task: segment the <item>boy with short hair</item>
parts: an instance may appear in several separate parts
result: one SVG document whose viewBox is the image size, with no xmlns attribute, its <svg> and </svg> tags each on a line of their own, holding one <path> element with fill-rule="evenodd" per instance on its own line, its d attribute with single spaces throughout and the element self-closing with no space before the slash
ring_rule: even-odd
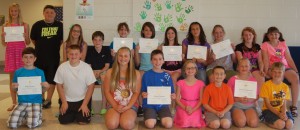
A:
<svg viewBox="0 0 300 130">
<path fill-rule="evenodd" d="M 209 84 L 205 89 L 204 93 L 203 94 L 203 98 L 202 103 L 206 111 L 205 112 L 205 119 L 207 124 L 209 128 L 217 129 L 221 127 L 225 129 L 229 129 L 231 125 L 231 115 L 230 110 L 232 107 L 234 103 L 233 95 L 231 89 L 227 84 L 223 83 L 223 79 L 224 80 L 226 76 L 224 67 L 220 66 L 215 66 L 213 69 L 214 82 Z"/>
<path fill-rule="evenodd" d="M 30 94 L 22 95 L 18 94 L 18 104 L 16 107 L 11 113 L 7 122 L 7 126 L 14 129 L 19 127 L 20 126 L 26 121 L 28 127 L 30 128 L 34 128 L 40 126 L 42 123 L 42 93 L 38 94 Z M 18 78 L 23 77 L 33 77 L 40 76 L 41 78 L 41 84 L 43 87 L 43 91 L 45 91 L 49 88 L 49 84 L 46 81 L 44 73 L 42 70 L 34 66 L 34 62 L 36 61 L 36 56 L 35 49 L 31 47 L 28 47 L 23 50 L 22 55 L 22 59 L 24 63 L 24 67 L 21 68 L 17 70 L 16 71 L 14 75 L 13 82 L 13 87 L 17 89 L 19 85 L 18 82 Z"/>
<path fill-rule="evenodd" d="M 270 80 L 265 82 L 262 87 L 260 93 L 260 97 L 264 99 L 264 103 L 262 108 L 262 112 L 264 119 L 268 126 L 269 126 L 276 129 L 282 129 L 286 128 L 287 129 L 292 129 L 294 120 L 290 112 L 287 112 L 286 105 L 286 100 L 290 100 L 290 93 L 288 85 L 282 82 L 284 74 L 285 68 L 284 64 L 280 62 L 276 62 L 272 64 L 271 69 L 271 73 L 272 79 Z"/>
<path fill-rule="evenodd" d="M 147 103 L 147 95 L 148 97 L 147 88 L 148 86 L 165 87 L 171 87 L 171 93 L 170 98 L 174 100 L 176 97 L 173 84 L 172 79 L 168 73 L 164 72 L 161 68 L 164 62 L 163 52 L 160 50 L 153 50 L 151 54 L 151 62 L 153 66 L 153 67 L 150 71 L 145 72 L 142 78 L 142 95 L 143 99 L 144 117 L 145 124 L 147 128 L 154 128 L 157 121 L 157 115 L 161 120 L 161 124 L 166 128 L 170 128 L 173 126 L 173 122 L 171 113 L 169 107 L 169 105 L 165 105 L 159 104 L 151 105 Z"/>
<path fill-rule="evenodd" d="M 86 57 L 85 62 L 91 66 L 93 70 L 95 76 L 98 82 L 96 82 L 96 86 L 101 85 L 104 80 L 104 77 L 106 72 L 109 68 L 112 58 L 109 48 L 107 48 L 103 47 L 104 38 L 104 34 L 100 31 L 95 31 L 92 35 L 92 41 L 94 45 L 95 46 L 89 46 L 88 48 Z M 102 97 L 102 109 L 100 110 L 100 114 L 102 115 L 106 113 L 106 106 L 107 102 L 103 92 L 103 89 L 101 89 Z"/>
<path fill-rule="evenodd" d="M 57 88 L 60 99 L 59 101 L 60 107 L 60 114 L 58 119 L 61 124 L 66 124 L 71 123 L 75 121 L 80 124 L 86 124 L 90 122 L 91 118 L 90 109 L 91 111 L 91 99 L 94 89 L 94 83 L 96 80 L 91 67 L 86 63 L 80 60 L 81 54 L 79 46 L 75 45 L 71 45 L 68 49 L 68 60 L 60 65 L 55 75 L 54 81 L 57 83 Z"/>
</svg>

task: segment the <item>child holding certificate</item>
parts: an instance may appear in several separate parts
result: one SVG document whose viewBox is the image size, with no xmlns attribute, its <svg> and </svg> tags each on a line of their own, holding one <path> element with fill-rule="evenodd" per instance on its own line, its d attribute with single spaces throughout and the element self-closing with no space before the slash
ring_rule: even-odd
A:
<svg viewBox="0 0 300 130">
<path fill-rule="evenodd" d="M 142 81 L 142 95 L 143 99 L 144 117 L 145 126 L 148 128 L 154 128 L 156 123 L 157 123 L 157 116 L 161 119 L 161 123 L 163 127 L 167 128 L 171 128 L 173 124 L 172 116 L 170 110 L 169 105 L 171 101 L 164 104 L 148 104 L 149 96 L 152 93 L 148 93 L 150 87 L 152 88 L 157 87 L 157 89 L 165 87 L 165 88 L 170 87 L 171 95 L 164 95 L 167 96 L 163 98 L 168 98 L 175 99 L 176 97 L 174 90 L 172 79 L 168 73 L 164 72 L 161 68 L 164 62 L 163 52 L 159 50 L 153 50 L 151 54 L 151 62 L 153 66 L 153 68 L 145 73 L 143 76 Z"/>
<path fill-rule="evenodd" d="M 207 47 L 207 57 L 210 51 L 210 46 L 208 42 L 207 41 L 206 36 L 204 32 L 204 30 L 201 24 L 197 22 L 192 22 L 189 27 L 188 33 L 186 38 L 182 41 L 182 52 L 185 56 L 184 61 L 187 60 L 188 45 L 192 45 L 203 46 Z M 207 61 L 201 58 L 199 59 L 195 58 L 191 59 L 197 64 L 198 70 L 196 77 L 196 78 L 205 82 L 206 84 L 206 71 Z"/>
<path fill-rule="evenodd" d="M 34 93 L 36 94 L 30 94 L 31 91 L 28 90 L 33 88 L 29 88 L 27 89 L 26 93 L 21 93 L 21 91 L 18 92 L 18 104 L 16 107 L 11 113 L 8 119 L 7 123 L 7 127 L 15 129 L 25 123 L 30 128 L 34 128 L 40 126 L 42 123 L 42 91 L 38 92 L 40 94 Z M 44 72 L 40 69 L 35 67 L 34 64 L 36 57 L 35 51 L 32 47 L 28 47 L 23 50 L 22 54 L 22 58 L 24 65 L 25 66 L 17 70 L 16 71 L 13 78 L 13 87 L 20 90 L 24 88 L 20 88 L 21 86 L 25 87 L 30 85 L 30 87 L 40 87 L 38 86 L 34 86 L 36 81 L 37 82 L 41 82 L 41 86 L 43 86 L 43 91 L 45 91 L 49 88 L 49 84 L 47 83 L 45 79 Z M 28 80 L 25 81 L 29 84 L 17 84 L 20 82 L 21 78 L 29 78 L 31 77 L 39 77 L 41 81 L 38 81 L 34 79 L 27 81 Z"/>
<path fill-rule="evenodd" d="M 259 89 L 258 85 L 256 86 L 257 90 L 256 92 L 257 98 L 254 98 L 256 99 L 245 97 L 234 97 L 235 102 L 231 111 L 232 113 L 232 118 L 235 125 L 240 128 L 247 126 L 254 128 L 258 126 L 259 120 L 258 115 L 256 109 L 256 102 L 258 99 Z M 228 84 L 230 86 L 234 96 L 235 85 L 235 81 L 238 80 L 252 81 L 256 82 L 256 80 L 252 75 L 250 69 L 251 71 L 251 65 L 249 60 L 245 58 L 243 58 L 239 60 L 238 64 L 237 69 L 239 73 L 229 79 Z"/>
<path fill-rule="evenodd" d="M 263 110 L 262 114 L 263 114 L 265 121 L 267 124 L 269 126 L 276 129 L 292 129 L 294 121 L 294 120 L 291 113 L 287 111 L 286 105 L 286 101 L 291 99 L 290 98 L 290 93 L 288 85 L 282 82 L 283 76 L 285 71 L 285 65 L 280 62 L 276 62 L 272 64 L 270 72 L 271 74 L 272 79 L 264 83 L 261 89 L 260 93 L 260 97 L 264 99 L 264 102 L 262 110 Z"/>
<path fill-rule="evenodd" d="M 203 118 L 202 119 L 201 102 L 203 91 L 203 89 L 205 85 L 202 80 L 197 80 L 195 77 L 198 71 L 197 66 L 192 60 L 189 60 L 184 63 L 182 70 L 182 74 L 185 79 L 177 81 L 176 98 L 177 96 L 176 101 L 177 105 L 176 112 L 174 119 L 174 124 L 179 127 L 185 128 L 192 127 L 198 127 L 198 128 L 207 126 L 205 124 L 205 122 Z"/>
<path fill-rule="evenodd" d="M 68 60 L 60 65 L 55 75 L 54 80 L 57 85 L 57 90 L 60 98 L 59 103 L 60 107 L 59 108 L 60 113 L 58 119 L 61 124 L 67 124 L 75 122 L 82 125 L 89 123 L 91 120 L 91 116 L 90 112 L 91 108 L 91 99 L 94 89 L 94 84 L 96 81 L 92 68 L 86 63 L 80 60 L 81 56 L 81 48 L 77 45 L 70 45 L 67 50 L 68 56 Z"/>
<path fill-rule="evenodd" d="M 6 110 L 8 111 L 12 111 L 16 105 L 17 104 L 16 93 L 13 89 L 12 85 L 13 75 L 15 71 L 21 67 L 23 67 L 24 64 L 22 60 L 22 51 L 26 46 L 30 44 L 29 31 L 29 26 L 27 23 L 23 22 L 20 5 L 16 3 L 14 3 L 9 6 L 9 13 L 8 22 L 3 25 L 2 28 L 2 33 L 1 37 L 2 41 L 1 41 L 3 46 L 6 47 L 5 56 L 5 66 L 4 71 L 8 73 L 9 73 L 10 79 L 10 84 L 9 82 L 10 88 L 10 92 L 13 104 Z M 10 33 L 8 32 L 4 32 L 4 31 L 6 27 L 23 27 L 24 29 L 24 34 L 20 34 L 25 36 L 24 37 L 24 41 L 15 41 L 5 42 L 6 33 Z"/>
<path fill-rule="evenodd" d="M 212 72 L 214 77 L 214 82 L 209 84 L 205 89 L 204 92 L 202 102 L 205 109 L 205 117 L 206 123 L 210 128 L 215 129 L 221 128 L 228 129 L 230 128 L 231 124 L 231 117 L 230 110 L 232 107 L 234 103 L 232 92 L 229 86 L 223 82 L 226 76 L 224 67 L 220 66 L 215 66 L 217 67 L 214 67 Z"/>
<path fill-rule="evenodd" d="M 83 37 L 82 27 L 79 24 L 75 24 L 71 26 L 67 40 L 63 43 L 63 61 L 67 61 L 67 48 L 71 45 L 76 45 L 80 46 L 81 51 L 82 53 L 81 60 L 84 61 L 85 61 L 88 45 L 87 44 L 84 40 Z"/>
<path fill-rule="evenodd" d="M 104 82 L 103 86 L 105 95 L 107 100 L 110 105 L 110 107 L 105 115 L 105 124 L 108 129 L 117 129 L 120 125 L 121 129 L 133 129 L 135 126 L 135 120 L 137 116 L 137 112 L 138 108 L 137 100 L 140 94 L 141 82 L 141 77 L 139 71 L 135 69 L 133 58 L 131 51 L 128 47 L 121 47 L 117 52 L 114 63 L 112 68 L 107 71 Z"/>
<path fill-rule="evenodd" d="M 291 86 L 292 104 L 290 107 L 290 110 L 294 118 L 298 116 L 297 107 L 299 92 L 299 86 L 300 88 L 299 79 L 299 72 L 292 58 L 288 47 L 284 39 L 282 34 L 277 27 L 270 27 L 267 32 L 264 36 L 263 42 L 261 46 L 263 56 L 264 70 L 266 74 L 270 76 L 270 71 L 269 67 L 275 62 L 281 62 L 285 65 L 284 78 L 285 78 L 291 83 L 290 88 Z"/>
</svg>

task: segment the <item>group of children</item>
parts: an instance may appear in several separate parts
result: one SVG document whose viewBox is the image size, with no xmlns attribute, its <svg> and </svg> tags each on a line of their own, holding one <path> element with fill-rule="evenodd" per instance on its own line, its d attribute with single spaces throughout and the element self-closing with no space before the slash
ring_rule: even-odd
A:
<svg viewBox="0 0 300 130">
<path fill-rule="evenodd" d="M 282 35 L 276 27 L 270 27 L 265 36 L 262 46 L 256 43 L 256 34 L 253 28 L 249 27 L 244 28 L 241 35 L 243 42 L 232 47 L 236 53 L 217 59 L 216 58 L 207 41 L 202 25 L 196 21 L 190 24 L 187 36 L 182 43 L 182 61 L 164 61 L 163 46 L 179 46 L 177 32 L 173 26 L 166 29 L 164 43 L 150 54 L 144 53 L 139 53 L 140 46 L 133 43 L 133 50 L 123 47 L 118 50 L 113 50 L 113 41 L 110 46 L 110 50 L 103 48 L 104 35 L 101 31 L 97 31 L 92 34 L 93 47 L 88 47 L 83 39 L 81 26 L 77 23 L 71 26 L 68 38 L 63 44 L 64 63 L 59 66 L 53 77 L 59 96 L 59 122 L 64 125 L 75 121 L 81 124 L 88 124 L 91 119 L 91 98 L 96 84 L 102 84 L 103 109 L 100 113 L 105 114 L 105 124 L 108 129 L 115 129 L 119 126 L 123 129 L 133 129 L 135 125 L 135 120 L 139 111 L 143 112 L 145 127 L 154 128 L 159 118 L 163 127 L 170 128 L 174 125 L 180 127 L 208 127 L 216 129 L 220 128 L 230 129 L 232 121 L 238 127 L 257 127 L 259 122 L 259 108 L 257 101 L 259 97 L 264 98 L 264 104 L 262 110 L 262 116 L 267 124 L 273 128 L 281 129 L 285 128 L 289 129 L 293 127 L 293 117 L 297 117 L 297 102 L 299 91 L 299 78 L 298 71 L 292 59 Z M 18 105 L 13 106 L 8 122 L 8 127 L 16 128 L 26 121 L 29 128 L 38 127 L 42 122 L 42 94 L 36 95 L 18 95 Z M 46 89 L 51 88 L 42 70 L 35 67 L 34 62 L 40 58 L 32 47 L 23 48 L 21 59 L 24 64 L 17 65 L 12 80 L 12 93 L 16 92 L 18 87 L 18 77 L 41 76 L 41 85 Z M 148 104 L 148 86 L 163 87 L 171 87 L 170 99 L 176 102 L 176 110 L 173 121 L 170 105 Z M 234 97 L 235 80 L 257 81 L 257 98 L 241 97 Z M 207 46 L 207 60 L 195 58 L 187 59 L 188 45 Z M 155 38 L 155 28 L 151 22 L 147 22 L 142 26 L 141 37 L 151 39 Z M 215 44 L 224 40 L 225 32 L 221 25 L 216 25 L 212 32 Z M 127 23 L 119 23 L 118 32 L 121 38 L 126 38 L 130 31 Z M 281 81 L 285 77 L 291 84 L 292 96 L 287 85 Z M 288 113 L 286 106 L 286 101 L 292 98 L 292 105 Z M 3 45 L 11 46 L 13 44 L 2 41 Z M 237 63 L 237 73 L 233 67 L 233 63 Z M 18 6 L 14 6 L 9 10 L 18 10 Z M 265 76 L 270 76 L 270 80 L 265 82 Z M 32 33 L 31 39 L 36 43 L 35 37 Z M 24 33 L 25 39 L 29 35 Z M 209 83 L 205 78 L 209 77 Z M 1 38 L 4 39 L 5 32 Z M 14 26 L 8 24 L 5 26 Z M 22 24 L 17 26 L 26 26 Z M 17 49 L 13 47 L 9 49 Z"/>
</svg>

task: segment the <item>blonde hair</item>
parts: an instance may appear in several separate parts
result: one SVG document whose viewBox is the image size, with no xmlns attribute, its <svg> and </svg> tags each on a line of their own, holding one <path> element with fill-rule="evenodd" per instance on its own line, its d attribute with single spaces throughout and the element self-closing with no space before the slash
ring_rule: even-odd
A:
<svg viewBox="0 0 300 130">
<path fill-rule="evenodd" d="M 273 71 L 275 69 L 282 69 L 280 70 L 285 71 L 285 65 L 281 62 L 276 62 L 272 64 L 271 67 L 271 71 Z"/>
<path fill-rule="evenodd" d="M 237 66 L 239 66 L 241 63 L 242 62 L 246 61 L 250 66 L 251 64 L 248 58 L 242 58 L 238 60 L 238 62 Z"/>
<path fill-rule="evenodd" d="M 12 18 L 10 12 L 11 9 L 13 8 L 17 8 L 18 12 L 17 24 L 21 25 L 25 24 L 23 22 L 23 18 L 22 18 L 20 5 L 16 3 L 12 3 L 9 7 L 8 11 L 9 13 L 8 23 L 7 21 L 6 25 L 8 25 L 12 23 Z"/>
<path fill-rule="evenodd" d="M 125 83 L 125 87 L 132 90 L 132 91 L 136 91 L 136 78 L 137 78 L 136 74 L 135 67 L 132 55 L 131 54 L 131 50 L 127 47 L 122 47 L 117 51 L 116 55 L 112 68 L 111 78 L 110 87 L 111 92 L 112 90 L 115 91 L 119 85 L 120 77 L 120 69 L 118 61 L 118 56 L 121 50 L 125 50 L 129 52 L 130 58 L 128 65 L 128 67 L 126 73 Z"/>
<path fill-rule="evenodd" d="M 194 66 L 196 70 L 195 77 L 198 71 L 198 68 L 195 62 L 191 60 L 187 60 L 183 65 L 182 70 L 181 68 L 181 73 L 184 78 L 188 77 L 186 75 L 186 71 L 185 73 L 187 65 L 190 63 L 192 63 Z"/>
</svg>

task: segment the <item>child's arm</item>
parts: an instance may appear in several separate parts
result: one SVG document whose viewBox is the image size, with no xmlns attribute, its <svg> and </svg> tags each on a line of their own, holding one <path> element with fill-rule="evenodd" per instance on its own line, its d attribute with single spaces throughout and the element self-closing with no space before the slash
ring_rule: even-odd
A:
<svg viewBox="0 0 300 130">
<path fill-rule="evenodd" d="M 141 76 L 138 70 L 135 70 L 137 78 L 136 83 L 136 89 L 137 90 L 133 91 L 133 94 L 128 104 L 126 104 L 128 105 L 122 108 L 122 112 L 127 111 L 125 110 L 131 109 L 131 108 L 137 101 L 140 94 L 141 88 Z"/>
<path fill-rule="evenodd" d="M 285 56 L 288 64 L 297 74 L 298 72 L 298 71 L 293 59 L 292 59 L 289 49 L 287 48 L 285 52 Z"/>
<path fill-rule="evenodd" d="M 281 113 L 274 108 L 272 106 L 270 103 L 269 99 L 268 98 L 264 98 L 264 102 L 266 105 L 267 109 L 268 109 L 273 113 L 279 116 L 280 114 Z"/>
<path fill-rule="evenodd" d="M 140 56 L 139 52 L 140 46 L 138 45 L 136 45 L 135 51 L 133 52 L 135 52 L 134 56 L 135 66 L 139 66 L 140 64 Z"/>
<path fill-rule="evenodd" d="M 89 85 L 88 86 L 88 87 L 85 97 L 81 106 L 78 111 L 82 110 L 80 111 L 82 111 L 82 115 L 87 117 L 88 115 L 89 117 L 89 113 L 90 111 L 88 107 L 88 104 L 91 98 L 94 91 L 94 83 L 93 83 Z"/>
<path fill-rule="evenodd" d="M 214 109 L 207 104 L 203 104 L 203 108 L 204 107 L 206 111 L 213 113 L 216 115 L 218 115 L 219 112 Z"/>
<path fill-rule="evenodd" d="M 24 32 L 25 30 L 24 34 L 25 44 L 28 45 L 30 44 L 29 31 L 30 29 L 28 24 L 24 23 Z"/>
<path fill-rule="evenodd" d="M 263 69 L 265 74 L 268 74 L 269 64 L 269 57 L 267 51 L 262 50 L 262 59 L 264 67 L 264 69 Z"/>
<path fill-rule="evenodd" d="M 237 63 L 237 59 L 235 53 L 232 53 L 231 55 L 231 59 L 233 63 Z M 235 45 L 234 43 L 231 43 L 231 46 L 234 52 L 236 46 Z"/>
<path fill-rule="evenodd" d="M 199 102 L 197 104 L 192 110 L 191 113 L 192 113 L 200 108 L 200 107 L 202 103 L 201 101 L 203 93 L 203 88 L 204 88 L 203 86 L 200 90 Z"/>
<path fill-rule="evenodd" d="M 183 109 L 184 110 L 186 110 L 186 106 L 181 103 L 180 101 L 181 97 L 180 93 L 181 89 L 180 91 L 180 87 L 181 86 L 177 85 L 176 94 L 176 100 L 175 100 L 177 105 Z"/>
<path fill-rule="evenodd" d="M 57 89 L 60 99 L 62 103 L 60 110 L 60 112 L 63 116 L 65 114 L 68 108 L 68 103 L 67 103 L 63 88 L 63 84 L 61 84 L 57 83 L 56 86 L 57 84 Z"/>
<path fill-rule="evenodd" d="M 80 59 L 83 61 L 85 61 L 86 57 L 87 51 L 88 46 L 86 42 L 84 42 L 82 50 L 81 57 Z"/>
<path fill-rule="evenodd" d="M 63 60 L 64 62 L 67 61 L 67 53 L 66 46 L 66 42 L 64 42 L 63 45 Z"/>
<path fill-rule="evenodd" d="M 289 119 L 288 118 L 286 114 L 286 110 L 287 112 L 286 107 L 286 100 L 282 100 L 283 104 L 281 107 L 280 116 L 279 116 L 281 119 L 285 121 Z"/>
<path fill-rule="evenodd" d="M 260 50 L 258 53 L 258 64 L 260 72 L 261 75 L 264 76 L 265 76 L 266 73 L 264 71 L 264 65 L 262 53 Z"/>
<path fill-rule="evenodd" d="M 2 26 L 2 32 L 1 37 L 2 41 L 1 42 L 3 46 L 6 46 L 7 44 L 5 41 L 5 37 L 6 33 L 4 31 L 4 26 Z"/>
<path fill-rule="evenodd" d="M 110 80 L 111 73 L 111 69 L 109 69 L 106 74 L 104 80 L 103 86 L 104 94 L 108 102 L 113 108 L 114 109 L 117 111 L 118 111 L 118 107 L 117 109 L 118 105 L 117 102 L 116 102 L 111 94 L 110 86 L 111 78 Z"/>
<path fill-rule="evenodd" d="M 49 86 L 48 82 L 43 82 L 41 83 L 43 90 L 42 88 L 43 93 L 47 91 L 49 89 L 50 85 Z"/>
<path fill-rule="evenodd" d="M 229 111 L 231 110 L 229 109 L 231 109 L 233 105 L 231 104 L 229 104 L 225 107 L 226 108 L 221 111 L 221 115 L 225 116 L 224 115 L 225 113 Z"/>
</svg>

